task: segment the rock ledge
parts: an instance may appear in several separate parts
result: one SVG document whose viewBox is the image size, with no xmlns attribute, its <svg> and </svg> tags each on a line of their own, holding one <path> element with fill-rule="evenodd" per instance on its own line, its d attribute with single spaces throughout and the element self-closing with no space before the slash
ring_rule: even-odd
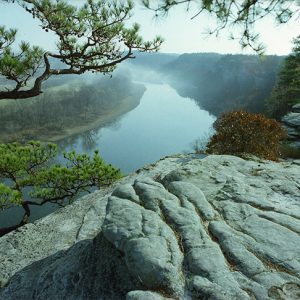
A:
<svg viewBox="0 0 300 300">
<path fill-rule="evenodd" d="M 233 156 L 210 156 L 203 158 L 196 155 L 178 155 L 163 159 L 123 179 L 113 188 L 96 192 L 69 206 L 0 239 L 0 280 L 1 284 L 0 299 L 156 299 L 300 299 L 300 162 L 247 161 Z"/>
</svg>

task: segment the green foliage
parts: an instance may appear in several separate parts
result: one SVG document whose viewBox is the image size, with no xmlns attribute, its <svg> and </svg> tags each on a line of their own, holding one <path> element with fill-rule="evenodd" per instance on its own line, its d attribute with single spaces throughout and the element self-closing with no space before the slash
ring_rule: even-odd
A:
<svg viewBox="0 0 300 300">
<path fill-rule="evenodd" d="M 264 46 L 259 40 L 259 35 L 255 30 L 254 26 L 256 22 L 268 16 L 273 17 L 278 24 L 287 23 L 295 15 L 299 15 L 299 0 L 247 0 L 243 1 L 237 0 L 157 0 L 142 0 L 142 2 L 146 7 L 155 11 L 157 15 L 161 13 L 166 14 L 173 6 L 185 4 L 188 11 L 192 11 L 192 18 L 194 18 L 201 14 L 205 14 L 206 13 L 216 18 L 217 22 L 217 26 L 209 30 L 208 33 L 218 35 L 221 30 L 228 27 L 232 32 L 231 39 L 238 39 L 242 48 L 249 47 L 260 54 L 264 52 Z"/>
<path fill-rule="evenodd" d="M 300 35 L 294 41 L 293 53 L 286 58 L 283 66 L 279 74 L 279 78 L 277 84 L 272 92 L 271 96 L 267 100 L 268 114 L 272 117 L 279 119 L 283 116 L 290 111 L 291 107 L 295 104 L 300 103 Z"/>
<path fill-rule="evenodd" d="M 15 41 L 15 38 L 17 31 L 18 30 L 12 29 L 7 30 L 5 27 L 6 26 L 0 26 L 0 53 L 6 49 Z"/>
<path fill-rule="evenodd" d="M 45 146 L 38 142 L 31 142 L 27 145 L 21 145 L 17 143 L 4 144 L 0 144 L 0 176 L 3 178 L 8 178 L 15 182 L 15 188 L 22 186 L 23 180 L 32 177 L 32 180 L 34 180 L 35 171 L 39 169 L 40 167 L 51 159 L 55 157 L 57 153 L 57 147 L 53 144 L 49 144 Z"/>
<path fill-rule="evenodd" d="M 36 175 L 34 180 L 34 189 L 31 193 L 31 197 L 38 198 L 49 201 L 58 201 L 67 198 L 72 200 L 80 191 L 89 191 L 89 187 L 99 187 L 97 188 L 108 186 L 121 177 L 120 171 L 105 163 L 96 150 L 95 155 L 91 158 L 85 154 L 77 154 L 74 151 L 64 154 L 64 158 L 68 161 L 66 166 L 56 165 L 50 167 L 39 171 Z"/>
<path fill-rule="evenodd" d="M 283 58 L 278 56 L 266 56 L 262 58 L 254 55 L 223 55 L 212 53 L 197 53 L 193 54 L 184 54 L 164 67 L 163 71 L 169 76 L 171 83 L 180 94 L 194 99 L 199 103 L 200 107 L 217 116 L 223 112 L 240 109 L 256 113 L 264 113 L 266 109 L 265 100 L 270 94 L 276 83 L 276 77 L 280 68 Z"/>
<path fill-rule="evenodd" d="M 224 113 L 215 121 L 214 126 L 216 132 L 212 137 L 207 147 L 207 153 L 238 155 L 251 154 L 263 158 L 271 160 L 278 160 L 280 153 L 279 149 L 280 143 L 286 136 L 286 134 L 280 123 L 275 120 L 269 119 L 260 114 L 255 114 L 243 111 L 234 111 L 232 112 Z"/>
<path fill-rule="evenodd" d="M 15 205 L 20 205 L 22 202 L 21 196 L 20 192 L 12 189 L 6 185 L 1 183 L 0 184 L 0 209 L 6 209 L 11 207 Z"/>
<path fill-rule="evenodd" d="M 0 185 L 0 208 L 4 209 L 14 205 L 41 205 L 48 202 L 63 204 L 65 199 L 72 201 L 76 195 L 83 191 L 89 192 L 92 187 L 104 187 L 109 185 L 122 176 L 119 170 L 105 163 L 97 151 L 92 158 L 84 154 L 77 154 L 73 151 L 68 153 L 63 153 L 67 164 L 53 164 L 53 161 L 57 154 L 57 146 L 53 144 L 43 144 L 34 141 L 25 145 L 21 145 L 17 143 L 5 144 L 0 144 L 0 178 L 4 179 L 5 183 Z M 31 201 L 24 199 L 24 190 L 31 186 L 30 196 L 38 201 Z"/>
<path fill-rule="evenodd" d="M 133 24 L 130 28 L 124 25 L 130 19 L 133 8 L 133 2 L 129 0 L 125 1 L 108 1 L 86 0 L 82 7 L 63 0 L 17 0 L 17 2 L 41 22 L 41 26 L 46 32 L 50 31 L 57 35 L 59 41 L 56 46 L 58 51 L 54 52 L 44 51 L 39 47 L 31 46 L 23 41 L 17 50 L 15 43 L 16 30 L 7 30 L 0 26 L 0 75 L 13 82 L 14 88 L 8 87 L 0 93 L 0 99 L 13 99 L 34 97 L 41 93 L 41 83 L 54 75 L 79 74 L 90 71 L 94 72 L 109 73 L 113 71 L 119 63 L 128 58 L 133 58 L 133 50 L 146 51 L 157 51 L 162 42 L 162 37 L 157 37 L 152 41 L 144 41 L 139 34 L 139 24 Z M 50 58 L 63 63 L 62 68 L 52 68 Z M 32 86 L 29 90 L 21 90 L 27 85 Z"/>
<path fill-rule="evenodd" d="M 21 141 L 26 141 L 34 139 L 43 140 L 47 140 L 51 137 L 58 135 L 64 135 L 70 128 L 72 130 L 78 126 L 84 126 L 98 120 L 104 115 L 108 115 L 121 107 L 123 103 L 127 101 L 127 97 L 138 97 L 139 94 L 138 85 L 133 83 L 126 77 L 117 75 L 112 78 L 103 75 L 99 80 L 96 74 L 93 78 L 86 80 L 74 80 L 74 76 L 69 75 L 62 82 L 62 78 L 56 77 L 58 80 L 50 79 L 46 84 L 54 85 L 48 88 L 46 85 L 43 94 L 28 100 L 6 101 L 0 102 L 0 126 L 2 130 L 0 133 L 0 142 Z"/>
<path fill-rule="evenodd" d="M 12 48 L 8 47 L 5 49 L 0 57 L 0 74 L 4 76 L 9 80 L 13 80 L 20 84 L 20 87 L 27 84 L 27 80 L 33 76 L 36 72 L 41 63 L 43 55 L 43 51 L 41 48 L 33 46 L 32 47 L 27 43 L 21 42 L 19 51 L 17 52 L 13 51 Z"/>
</svg>

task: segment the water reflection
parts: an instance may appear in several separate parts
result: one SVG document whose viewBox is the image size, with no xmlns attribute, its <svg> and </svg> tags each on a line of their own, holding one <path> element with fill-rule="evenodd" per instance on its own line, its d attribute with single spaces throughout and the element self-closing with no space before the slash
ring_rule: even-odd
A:
<svg viewBox="0 0 300 300">
<path fill-rule="evenodd" d="M 72 142 L 61 141 L 60 148 L 68 151 L 74 149 L 79 152 L 84 152 L 91 155 L 94 150 L 98 149 L 104 160 L 119 168 L 125 173 L 129 173 L 147 164 L 157 160 L 164 156 L 177 153 L 189 152 L 193 151 L 192 142 L 210 130 L 210 128 L 215 118 L 207 112 L 200 109 L 193 99 L 187 99 L 182 97 L 172 88 L 166 84 L 156 84 L 144 83 L 147 89 L 142 98 L 139 106 L 132 111 L 124 115 L 115 122 L 102 128 L 96 129 L 91 132 L 82 134 L 72 137 Z"/>
<path fill-rule="evenodd" d="M 164 84 L 153 84 L 145 83 L 147 89 L 142 98 L 139 106 L 106 126 L 101 128 L 94 129 L 81 134 L 71 136 L 60 141 L 59 146 L 60 151 L 69 151 L 73 149 L 78 152 L 93 155 L 94 150 L 98 149 L 105 161 L 121 169 L 122 172 L 126 174 L 134 171 L 167 155 L 193 151 L 193 141 L 200 137 L 204 136 L 210 129 L 215 117 L 211 115 L 206 111 L 200 109 L 198 105 L 190 99 L 183 98 L 172 88 L 168 85 Z M 9 226 L 17 223 L 23 212 L 22 209 L 15 208 L 0 212 L 0 226 Z M 31 221 L 46 215 L 59 207 L 51 204 L 40 207 L 33 207 Z"/>
<path fill-rule="evenodd" d="M 89 131 L 83 134 L 82 135 L 82 145 L 84 152 L 88 152 L 96 148 L 97 147 L 97 143 L 96 141 L 98 129 L 96 131 L 95 129 L 90 131 Z"/>
</svg>

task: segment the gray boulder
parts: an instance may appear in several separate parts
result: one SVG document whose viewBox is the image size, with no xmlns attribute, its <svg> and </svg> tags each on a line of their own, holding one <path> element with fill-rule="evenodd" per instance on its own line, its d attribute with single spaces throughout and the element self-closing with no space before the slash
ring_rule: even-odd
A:
<svg viewBox="0 0 300 300">
<path fill-rule="evenodd" d="M 300 103 L 296 104 L 292 107 L 292 112 L 298 113 L 296 112 L 300 113 Z"/>
<path fill-rule="evenodd" d="M 299 128 L 300 126 L 300 113 L 296 112 L 290 112 L 282 118 L 283 123 L 284 123 L 289 126 L 296 128 Z"/>
<path fill-rule="evenodd" d="M 232 156 L 210 156 L 203 158 L 196 155 L 180 155 L 165 158 L 123 179 L 112 189 L 96 192 L 67 207 L 0 239 L 0 280 L 1 284 L 0 299 L 154 299 L 300 299 L 300 166 L 297 161 L 277 163 L 257 160 L 248 161 Z"/>
<path fill-rule="evenodd" d="M 290 146 L 291 146 L 297 149 L 299 148 L 300 138 L 300 103 L 293 106 L 291 112 L 286 115 L 282 118 L 283 125 L 287 132 L 288 138 L 290 141 Z"/>
<path fill-rule="evenodd" d="M 300 140 L 300 128 L 298 129 L 294 127 L 286 126 L 288 125 L 283 124 L 283 126 L 285 129 L 290 140 L 295 141 Z"/>
</svg>

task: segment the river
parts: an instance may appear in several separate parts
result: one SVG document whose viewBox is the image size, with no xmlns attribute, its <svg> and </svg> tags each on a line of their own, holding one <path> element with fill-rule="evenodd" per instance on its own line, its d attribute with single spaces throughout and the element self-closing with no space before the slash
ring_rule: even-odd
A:
<svg viewBox="0 0 300 300">
<path fill-rule="evenodd" d="M 166 84 L 161 84 L 143 83 L 146 87 L 146 91 L 142 97 L 139 105 L 133 110 L 127 113 L 114 122 L 104 127 L 92 130 L 83 134 L 64 139 L 59 143 L 60 149 L 68 151 L 73 149 L 78 152 L 85 153 L 92 155 L 94 150 L 98 149 L 105 161 L 120 169 L 125 174 L 131 173 L 147 164 L 152 163 L 165 156 L 173 154 L 193 151 L 193 142 L 198 138 L 208 133 L 215 118 L 206 111 L 200 109 L 198 105 L 191 99 L 184 98 L 178 95 L 175 89 Z M 15 208 L 0 212 L 0 227 L 9 226 L 18 223 L 23 213 L 22 209 Z M 31 221 L 41 217 L 54 210 L 56 206 L 50 205 L 39 207 L 32 207 L 32 214 Z"/>
</svg>

